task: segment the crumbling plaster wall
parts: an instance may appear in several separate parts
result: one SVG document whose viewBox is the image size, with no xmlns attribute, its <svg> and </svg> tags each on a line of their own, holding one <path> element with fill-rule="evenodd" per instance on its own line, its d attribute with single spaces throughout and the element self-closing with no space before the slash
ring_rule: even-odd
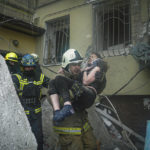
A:
<svg viewBox="0 0 150 150">
<path fill-rule="evenodd" d="M 149 27 L 150 29 L 149 22 L 149 11 L 150 7 L 149 2 L 148 0 L 131 0 L 131 31 L 132 35 L 131 33 L 132 44 L 136 44 L 138 42 L 149 42 Z"/>
<path fill-rule="evenodd" d="M 0 27 L 0 49 L 5 50 L 7 50 L 16 52 L 24 54 L 27 53 L 31 53 L 35 51 L 36 39 L 37 38 L 27 35 L 14 31 L 6 29 L 7 28 Z M 14 46 L 12 41 L 14 40 L 16 40 L 20 43 L 19 44 L 18 46 Z"/>
<path fill-rule="evenodd" d="M 35 7 L 36 1 L 34 0 L 4 0 L 6 1 L 1 1 L 0 4 L 0 13 L 5 15 L 8 16 L 21 20 L 26 22 L 30 22 L 30 24 L 33 20 L 32 19 Z"/>
<path fill-rule="evenodd" d="M 37 7 L 42 7 L 49 4 L 59 1 L 61 0 L 38 0 L 37 5 Z"/>
<path fill-rule="evenodd" d="M 49 103 L 49 101 L 48 103 L 49 99 L 45 99 L 45 97 L 42 101 L 42 113 L 43 129 L 43 135 L 44 139 L 43 137 L 44 145 L 44 150 L 59 150 L 59 148 L 58 135 L 54 132 L 53 127 L 53 111 L 52 107 Z"/>
<path fill-rule="evenodd" d="M 37 145 L 36 140 L 31 130 L 28 120 L 26 116 L 23 108 L 16 93 L 13 83 L 6 64 L 4 58 L 0 55 L 0 102 L 0 146 L 0 150 L 35 150 L 37 149 Z"/>
</svg>

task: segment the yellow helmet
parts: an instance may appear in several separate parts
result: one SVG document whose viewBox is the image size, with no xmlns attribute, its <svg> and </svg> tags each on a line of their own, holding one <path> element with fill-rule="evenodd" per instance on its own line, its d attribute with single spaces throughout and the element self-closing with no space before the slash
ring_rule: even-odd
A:
<svg viewBox="0 0 150 150">
<path fill-rule="evenodd" d="M 10 60 L 11 61 L 18 62 L 18 55 L 17 57 L 16 53 L 12 52 L 8 53 L 7 53 L 5 57 L 5 60 Z"/>
</svg>

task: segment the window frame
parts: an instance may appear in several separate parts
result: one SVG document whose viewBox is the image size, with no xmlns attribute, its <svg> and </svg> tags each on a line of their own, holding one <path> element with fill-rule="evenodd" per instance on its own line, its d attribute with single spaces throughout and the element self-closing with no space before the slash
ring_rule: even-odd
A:
<svg viewBox="0 0 150 150">
<path fill-rule="evenodd" d="M 49 66 L 53 66 L 60 65 L 62 61 L 62 56 L 64 52 L 68 49 L 69 49 L 70 45 L 70 17 L 69 15 L 65 15 L 65 16 L 60 17 L 52 19 L 53 20 L 48 20 L 45 25 L 46 25 L 46 30 L 44 38 L 44 42 L 43 57 L 43 65 Z M 65 38 L 66 38 L 66 43 L 63 43 Z M 60 50 L 63 49 L 63 52 Z M 62 39 L 62 40 L 59 39 L 63 38 Z M 59 25 L 60 22 L 60 27 Z M 61 25 L 62 22 L 62 27 Z M 56 23 L 56 28 L 55 26 Z M 57 25 L 58 23 L 58 27 Z M 53 30 L 52 28 L 53 26 Z M 58 46 L 58 50 L 57 48 Z M 53 59 L 54 57 L 54 61 Z M 46 62 L 47 60 L 47 64 Z"/>
<path fill-rule="evenodd" d="M 131 43 L 131 23 L 130 4 L 130 0 L 126 1 L 118 0 L 117 1 L 113 2 L 115 1 L 104 2 L 93 4 L 93 46 L 96 52 L 100 53 L 101 57 L 117 56 L 119 55 L 128 54 L 129 52 L 129 46 Z M 118 4 L 118 8 L 121 7 L 119 8 L 126 6 L 128 7 L 128 35 L 129 33 L 128 40 L 128 44 L 122 43 L 110 46 L 108 45 L 107 44 L 108 48 L 104 49 L 104 36 L 101 34 L 105 34 L 102 29 L 104 28 L 104 22 L 102 19 L 103 22 L 100 22 L 100 18 L 107 14 L 108 14 L 113 11 L 109 11 L 108 13 L 104 11 L 103 13 L 103 11 L 105 8 L 109 10 L 113 10 L 114 11 L 112 7 L 110 6 L 117 6 Z M 97 15 L 101 13 L 101 16 L 99 16 Z M 99 25 L 103 26 L 101 27 L 97 26 Z M 120 14 L 118 16 L 122 14 L 120 12 Z M 117 19 L 119 20 L 119 16 Z M 124 15 L 123 17 L 125 18 Z M 109 35 L 109 30 L 108 33 Z M 125 35 L 125 30 L 124 33 Z M 112 19 L 114 19 L 113 17 Z M 101 25 L 102 23 L 103 25 Z M 125 24 L 124 26 L 126 26 Z M 119 12 L 119 9 L 118 10 Z"/>
</svg>

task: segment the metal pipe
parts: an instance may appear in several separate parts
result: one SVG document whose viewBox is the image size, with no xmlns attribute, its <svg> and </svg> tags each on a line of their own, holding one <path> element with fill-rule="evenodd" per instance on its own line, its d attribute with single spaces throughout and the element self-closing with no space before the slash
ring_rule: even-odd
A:
<svg viewBox="0 0 150 150">
<path fill-rule="evenodd" d="M 146 141 L 145 140 L 144 137 L 143 137 L 135 132 L 131 129 L 129 128 L 125 125 L 111 116 L 105 112 L 98 108 L 96 108 L 97 113 L 98 112 L 105 117 L 114 123 L 128 132 L 137 138 L 142 142 Z"/>
</svg>

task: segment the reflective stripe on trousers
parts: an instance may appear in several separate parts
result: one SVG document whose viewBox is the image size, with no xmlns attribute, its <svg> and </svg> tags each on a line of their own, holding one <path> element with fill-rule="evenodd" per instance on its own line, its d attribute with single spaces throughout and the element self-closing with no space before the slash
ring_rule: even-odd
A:
<svg viewBox="0 0 150 150">
<path fill-rule="evenodd" d="M 40 113 L 42 109 L 40 108 L 42 107 L 38 108 L 34 110 L 35 114 L 39 113 L 39 111 Z M 29 110 L 25 110 L 26 115 L 30 115 L 30 111 Z"/>
<path fill-rule="evenodd" d="M 80 128 L 68 127 L 58 127 L 54 126 L 53 128 L 55 131 L 56 132 L 60 134 L 68 134 L 77 135 L 81 135 L 83 131 L 84 132 L 85 132 L 90 128 L 90 124 L 89 126 L 88 122 L 86 122 L 83 127 L 84 128 Z"/>
</svg>

